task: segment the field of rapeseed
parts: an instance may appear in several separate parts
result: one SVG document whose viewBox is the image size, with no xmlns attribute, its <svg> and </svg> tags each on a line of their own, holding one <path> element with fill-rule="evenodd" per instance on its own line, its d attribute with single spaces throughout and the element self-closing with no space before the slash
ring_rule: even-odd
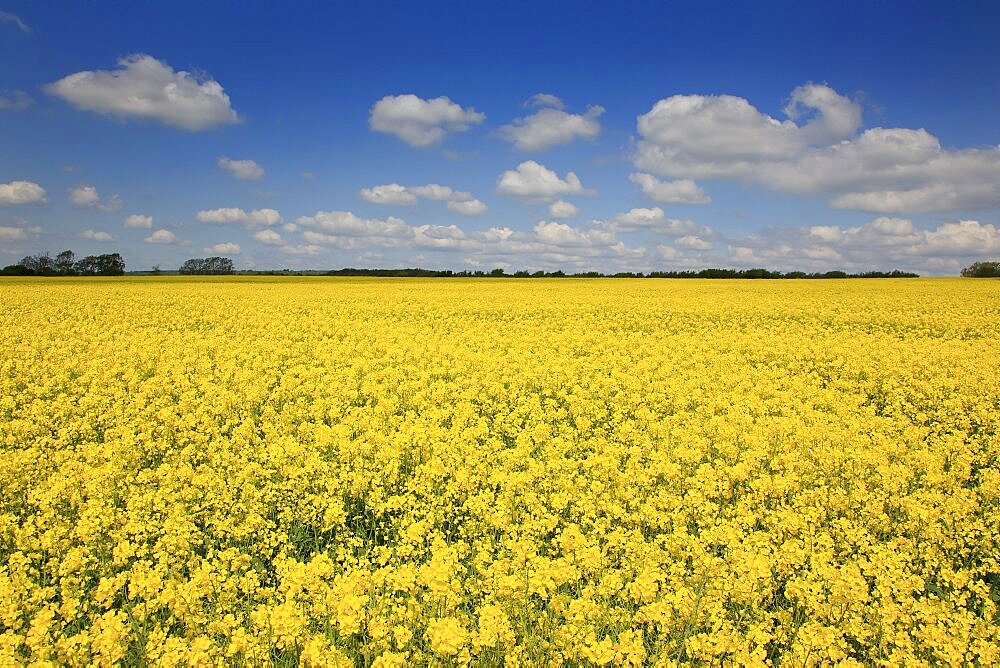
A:
<svg viewBox="0 0 1000 668">
<path fill-rule="evenodd" d="M 11 279 L 0 287 L 0 664 L 284 665 L 547 664 L 997 665 L 1000 661 L 1000 438 L 1000 290 L 995 282 L 960 280 L 755 282 L 623 280 L 515 280 L 169 279 Z"/>
</svg>

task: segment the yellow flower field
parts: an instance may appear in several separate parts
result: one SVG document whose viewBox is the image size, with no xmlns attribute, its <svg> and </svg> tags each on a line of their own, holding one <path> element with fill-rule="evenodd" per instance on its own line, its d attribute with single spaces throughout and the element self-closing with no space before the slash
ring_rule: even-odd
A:
<svg viewBox="0 0 1000 668">
<path fill-rule="evenodd" d="M 1000 284 L 969 279 L 873 281 L 464 280 L 175 278 L 156 279 L 8 279 L 0 290 L 0 664 L 192 665 L 635 665 L 680 663 L 774 665 L 997 665 L 1000 661 Z"/>
</svg>

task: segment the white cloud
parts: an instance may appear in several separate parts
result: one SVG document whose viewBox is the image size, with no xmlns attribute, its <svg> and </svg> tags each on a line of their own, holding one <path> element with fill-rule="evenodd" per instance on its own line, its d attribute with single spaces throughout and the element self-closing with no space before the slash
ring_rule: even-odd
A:
<svg viewBox="0 0 1000 668">
<path fill-rule="evenodd" d="M 153 219 L 151 216 L 139 214 L 131 214 L 125 218 L 123 225 L 127 228 L 135 228 L 148 229 L 152 228 L 153 223 Z"/>
<path fill-rule="evenodd" d="M 672 181 L 661 181 L 651 174 L 641 173 L 632 173 L 629 178 L 631 182 L 639 186 L 643 193 L 650 199 L 656 202 L 666 204 L 685 204 L 698 205 L 711 203 L 711 198 L 691 179 L 680 179 Z"/>
<path fill-rule="evenodd" d="M 312 172 L 304 171 L 301 174 L 302 178 L 306 180 L 314 180 L 316 175 Z"/>
<path fill-rule="evenodd" d="M 236 123 L 240 120 L 222 86 L 212 79 L 196 76 L 184 71 L 175 71 L 166 63 L 144 54 L 137 54 L 118 59 L 119 69 L 110 71 L 100 70 L 76 72 L 44 87 L 47 92 L 63 99 L 79 109 L 125 118 L 152 120 L 191 131 L 199 131 L 222 125 Z"/>
<path fill-rule="evenodd" d="M 713 248 L 714 244 L 696 235 L 686 235 L 677 239 L 673 242 L 676 247 L 694 250 L 708 250 Z"/>
<path fill-rule="evenodd" d="M 573 217 L 579 214 L 579 209 L 572 203 L 562 200 L 558 200 L 549 205 L 549 213 L 552 218 L 559 219 L 564 219 Z"/>
<path fill-rule="evenodd" d="M 448 249 L 463 246 L 462 242 L 467 238 L 464 232 L 456 225 L 441 226 L 437 225 L 422 225 L 414 228 L 414 245 L 423 248 Z"/>
<path fill-rule="evenodd" d="M 739 175 L 766 161 L 793 158 L 818 140 L 832 141 L 851 135 L 860 125 L 861 114 L 858 105 L 825 86 L 810 84 L 794 90 L 788 110 L 798 113 L 803 107 L 814 109 L 816 115 L 800 128 L 793 120 L 780 121 L 760 112 L 745 99 L 733 96 L 678 95 L 658 101 L 649 112 L 638 117 L 638 128 L 642 138 L 638 146 L 637 165 L 665 175 L 719 177 Z"/>
<path fill-rule="evenodd" d="M 121 209 L 123 204 L 120 196 L 116 194 L 102 202 L 96 187 L 92 185 L 83 184 L 70 189 L 69 194 L 69 199 L 73 206 L 80 208 L 92 208 L 107 212 L 115 212 Z"/>
<path fill-rule="evenodd" d="M 486 116 L 472 108 L 463 108 L 446 97 L 424 99 L 411 94 L 394 96 L 385 96 L 372 107 L 369 119 L 370 128 L 375 131 L 394 135 L 413 147 L 424 147 L 440 143 L 449 132 L 459 132 L 468 130 L 471 125 L 482 123 Z"/>
<path fill-rule="evenodd" d="M 854 226 L 827 225 L 773 230 L 763 237 L 751 236 L 730 243 L 729 259 L 745 266 L 763 266 L 783 270 L 828 271 L 836 268 L 854 272 L 897 269 L 925 274 L 957 274 L 960 268 L 980 259 L 1000 254 L 1000 228 L 973 220 L 948 221 L 929 229 L 919 229 L 908 218 L 880 217 L 862 225 Z"/>
<path fill-rule="evenodd" d="M 9 226 L 0 226 L 0 241 L 14 241 L 26 239 L 27 237 L 26 231 L 22 228 Z"/>
<path fill-rule="evenodd" d="M 487 211 L 488 207 L 484 202 L 474 198 L 466 200 L 452 200 L 447 202 L 446 208 L 453 212 L 457 213 L 464 216 L 476 216 L 481 215 Z"/>
<path fill-rule="evenodd" d="M 475 198 L 468 192 L 456 191 L 449 187 L 437 184 L 429 184 L 421 186 L 403 186 L 397 183 L 389 183 L 359 190 L 359 196 L 363 199 L 373 203 L 390 205 L 405 206 L 415 205 L 420 198 L 447 202 L 446 207 L 453 212 L 468 216 L 482 215 L 487 209 L 486 204 Z"/>
<path fill-rule="evenodd" d="M 313 244 L 305 244 L 301 245 L 286 245 L 279 248 L 280 252 L 291 255 L 304 256 L 314 256 L 324 252 L 324 247 Z"/>
<path fill-rule="evenodd" d="M 32 33 L 32 29 L 16 14 L 9 12 L 0 10 L 0 23 L 13 23 L 24 33 L 28 34 Z"/>
<path fill-rule="evenodd" d="M 280 234 L 270 229 L 265 229 L 255 233 L 252 237 L 256 240 L 269 245 L 278 245 L 283 243 L 283 240 Z"/>
<path fill-rule="evenodd" d="M 565 179 L 560 179 L 557 173 L 533 160 L 529 160 L 521 163 L 516 169 L 504 172 L 498 180 L 497 190 L 500 194 L 528 200 L 550 201 L 564 195 L 594 194 L 584 188 L 576 174 L 572 172 L 567 173 Z"/>
<path fill-rule="evenodd" d="M 566 106 L 562 99 L 552 94 L 538 93 L 531 97 L 524 105 L 526 107 L 548 107 L 563 110 Z"/>
<path fill-rule="evenodd" d="M 515 235 L 515 231 L 508 227 L 492 227 L 487 230 L 484 237 L 489 241 L 505 241 L 511 238 Z"/>
<path fill-rule="evenodd" d="M 512 124 L 503 126 L 497 131 L 500 137 L 512 143 L 518 150 L 527 152 L 542 151 L 557 145 L 570 143 L 577 138 L 594 139 L 600 134 L 601 126 L 597 119 L 604 113 L 604 108 L 599 106 L 590 106 L 585 114 L 570 114 L 558 108 L 544 108 L 527 117 L 515 119 Z"/>
<path fill-rule="evenodd" d="M 397 183 L 389 183 L 359 190 L 359 196 L 363 199 L 371 203 L 404 206 L 414 205 L 418 200 L 417 195 L 404 186 Z"/>
<path fill-rule="evenodd" d="M 652 208 L 634 208 L 627 212 L 618 214 L 612 221 L 616 228 L 628 231 L 632 230 L 647 229 L 663 234 L 674 236 L 688 235 L 706 231 L 706 228 L 700 228 L 693 221 L 668 218 L 663 210 L 657 206 Z"/>
<path fill-rule="evenodd" d="M 103 242 L 109 242 L 114 240 L 114 237 L 110 234 L 104 231 L 96 231 L 88 229 L 80 233 L 81 237 L 92 241 Z"/>
<path fill-rule="evenodd" d="M 252 160 L 247 159 L 239 160 L 233 160 L 224 156 L 217 159 L 217 166 L 229 172 L 234 178 L 242 180 L 260 180 L 265 174 L 264 170 L 259 164 Z"/>
<path fill-rule="evenodd" d="M 95 187 L 91 185 L 82 185 L 71 189 L 69 195 L 69 200 L 74 206 L 83 208 L 96 206 L 100 199 L 99 195 Z"/>
<path fill-rule="evenodd" d="M 177 242 L 177 237 L 172 231 L 165 229 L 160 229 L 155 231 L 143 240 L 147 243 L 156 244 L 172 244 Z"/>
<path fill-rule="evenodd" d="M 298 217 L 294 223 L 304 230 L 301 237 L 311 245 L 328 246 L 351 249 L 370 243 L 390 246 L 401 245 L 402 240 L 412 239 L 414 235 L 413 229 L 402 219 L 391 217 L 384 219 L 372 219 L 362 218 L 348 211 L 319 211 L 311 216 Z"/>
<path fill-rule="evenodd" d="M 807 84 L 798 87 L 793 91 L 789 102 L 783 110 L 791 121 L 796 121 L 804 114 L 810 116 L 809 111 L 817 112 L 803 125 L 796 128 L 803 141 L 810 145 L 825 145 L 835 142 L 856 132 L 862 126 L 862 113 L 860 105 L 825 85 Z"/>
<path fill-rule="evenodd" d="M 358 258 L 377 258 L 380 265 L 389 262 L 422 263 L 429 258 L 448 256 L 454 259 L 441 260 L 443 266 L 455 266 L 455 258 L 468 265 L 549 268 L 562 268 L 573 271 L 594 269 L 609 263 L 624 270 L 645 256 L 645 249 L 628 247 L 616 238 L 616 228 L 608 223 L 596 220 L 578 228 L 559 222 L 540 221 L 530 232 L 516 231 L 509 227 L 493 227 L 483 231 L 467 230 L 456 224 L 440 225 L 431 224 L 412 226 L 398 218 L 374 219 L 361 217 L 349 211 L 321 211 L 296 219 L 295 225 L 300 237 L 297 244 L 285 244 L 278 251 L 292 255 L 317 255 L 328 249 L 351 252 Z M 431 188 L 424 195 L 444 197 L 448 194 Z M 384 249 L 391 249 L 392 254 L 376 255 Z"/>
<path fill-rule="evenodd" d="M 540 242 L 556 246 L 582 247 L 603 246 L 614 244 L 616 240 L 614 232 L 608 229 L 580 229 L 564 223 L 540 221 L 533 229 L 535 237 Z"/>
<path fill-rule="evenodd" d="M 0 183 L 0 205 L 44 204 L 47 202 L 46 197 L 46 191 L 39 184 L 28 181 L 13 181 L 6 183 Z"/>
<path fill-rule="evenodd" d="M 226 254 L 240 254 L 241 248 L 239 244 L 231 242 L 221 242 L 210 246 L 205 247 L 203 250 L 207 253 Z"/>
<path fill-rule="evenodd" d="M 283 222 L 279 211 L 269 208 L 254 210 L 248 212 L 240 208 L 233 207 L 199 211 L 196 216 L 200 222 L 212 224 L 236 224 L 241 225 L 251 230 L 257 230 L 277 225 Z"/>
<path fill-rule="evenodd" d="M 34 103 L 33 99 L 21 90 L 16 90 L 11 97 L 0 95 L 0 110 L 9 110 L 18 111 L 26 109 Z"/>
<path fill-rule="evenodd" d="M 638 127 L 641 137 L 633 160 L 638 167 L 663 176 L 687 178 L 734 178 L 757 183 L 780 192 L 825 197 L 835 208 L 852 208 L 884 213 L 920 213 L 988 209 L 1000 206 L 1000 147 L 954 150 L 941 148 L 940 141 L 924 129 L 872 128 L 857 134 L 862 121 L 859 105 L 826 86 L 811 84 L 796 88 L 785 111 L 790 120 L 780 121 L 760 112 L 745 99 L 731 96 L 676 96 L 659 101 L 650 112 L 639 117 Z M 815 112 L 801 126 L 796 123 L 803 109 Z"/>
<path fill-rule="evenodd" d="M 467 193 L 457 193 L 447 186 L 443 186 L 438 184 L 429 184 L 422 186 L 410 187 L 410 191 L 419 197 L 439 201 L 445 201 L 452 200 L 457 195 L 462 199 L 466 199 L 471 196 Z"/>
</svg>

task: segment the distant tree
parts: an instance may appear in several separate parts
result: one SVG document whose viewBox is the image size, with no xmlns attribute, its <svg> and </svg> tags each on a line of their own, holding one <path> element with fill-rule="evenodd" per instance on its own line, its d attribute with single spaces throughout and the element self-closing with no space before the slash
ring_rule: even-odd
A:
<svg viewBox="0 0 1000 668">
<path fill-rule="evenodd" d="M 74 275 L 75 273 L 74 267 L 75 263 L 75 253 L 71 250 L 65 250 L 57 255 L 54 261 L 54 268 L 56 273 L 63 276 Z"/>
<path fill-rule="evenodd" d="M 73 250 L 65 250 L 57 255 L 55 259 L 51 258 L 47 253 L 24 257 L 17 265 L 9 265 L 0 272 L 5 275 L 64 276 L 82 275 L 97 276 L 114 276 L 123 275 L 125 271 L 125 263 L 120 253 L 114 253 L 95 256 L 89 256 L 76 260 Z"/>
<path fill-rule="evenodd" d="M 99 271 L 99 275 L 109 276 L 120 275 L 124 275 L 125 271 L 125 261 L 119 253 L 113 253 L 111 254 L 105 254 L 97 256 L 97 262 Z"/>
<path fill-rule="evenodd" d="M 21 266 L 25 267 L 29 275 L 49 276 L 55 274 L 55 265 L 53 259 L 46 253 L 37 255 L 24 257 L 19 263 Z"/>
<path fill-rule="evenodd" d="M 86 256 L 75 263 L 74 267 L 75 273 L 84 276 L 119 276 L 124 274 L 125 268 L 125 264 L 123 259 L 119 253 L 113 253 L 94 256 Z"/>
<path fill-rule="evenodd" d="M 234 274 L 234 265 L 230 258 L 216 256 L 207 258 L 192 258 L 185 261 L 181 266 L 179 270 L 179 274 L 192 275 L 211 275 Z"/>
<path fill-rule="evenodd" d="M 155 275 L 161 275 L 162 273 L 161 269 L 159 264 L 157 264 L 152 266 L 151 274 Z"/>
<path fill-rule="evenodd" d="M 961 270 L 961 277 L 983 278 L 988 277 L 1000 277 L 1000 262 L 996 261 L 979 261 Z"/>
</svg>

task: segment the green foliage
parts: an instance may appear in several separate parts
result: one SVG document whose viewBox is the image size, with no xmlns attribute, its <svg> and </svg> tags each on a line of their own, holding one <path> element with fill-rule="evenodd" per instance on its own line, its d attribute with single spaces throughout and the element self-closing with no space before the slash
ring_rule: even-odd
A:
<svg viewBox="0 0 1000 668">
<path fill-rule="evenodd" d="M 186 260 L 179 269 L 179 274 L 192 275 L 226 275 L 234 273 L 233 261 L 229 258 L 215 256 L 207 258 L 194 258 Z"/>
<path fill-rule="evenodd" d="M 979 261 L 961 270 L 961 277 L 983 278 L 990 277 L 1000 277 L 1000 261 Z"/>
<path fill-rule="evenodd" d="M 71 250 L 65 250 L 57 255 L 53 260 L 47 253 L 24 257 L 17 265 L 9 265 L 0 270 L 0 274 L 5 275 L 36 276 L 119 276 L 125 273 L 125 261 L 119 253 L 104 254 L 95 256 L 87 256 L 79 260 L 75 259 L 75 253 Z"/>
</svg>

